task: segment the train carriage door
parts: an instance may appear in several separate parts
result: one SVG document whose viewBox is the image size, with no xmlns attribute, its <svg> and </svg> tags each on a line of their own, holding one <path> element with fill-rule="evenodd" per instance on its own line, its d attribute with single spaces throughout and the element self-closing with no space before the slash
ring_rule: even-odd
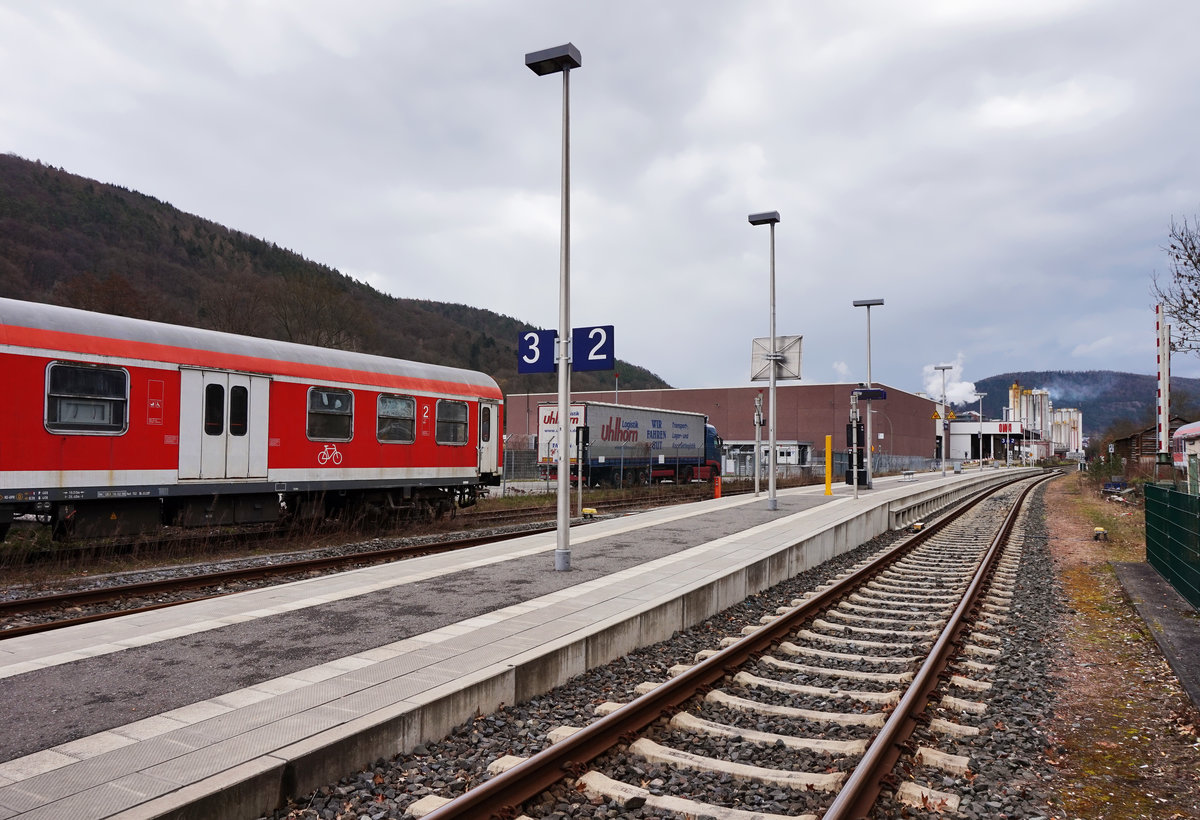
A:
<svg viewBox="0 0 1200 820">
<path fill-rule="evenodd" d="M 269 378 L 231 372 L 184 369 L 181 374 L 180 433 L 180 456 L 179 473 L 181 479 L 232 479 L 265 478 L 267 474 L 267 433 Z"/>
<path fill-rule="evenodd" d="M 496 474 L 499 469 L 499 442 L 501 435 L 499 427 L 499 402 L 481 400 L 479 404 L 479 436 L 478 440 L 479 458 L 479 473 L 484 474 Z"/>
</svg>

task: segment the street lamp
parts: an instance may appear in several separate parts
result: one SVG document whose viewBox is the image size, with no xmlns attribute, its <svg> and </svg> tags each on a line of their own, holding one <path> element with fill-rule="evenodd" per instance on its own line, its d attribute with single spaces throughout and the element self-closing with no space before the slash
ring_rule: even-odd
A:
<svg viewBox="0 0 1200 820">
<path fill-rule="evenodd" d="M 869 390 L 872 386 L 871 367 L 871 333 L 870 312 L 872 306 L 881 306 L 885 303 L 883 298 L 878 299 L 856 300 L 851 304 L 856 307 L 866 307 L 867 315 L 867 379 L 866 386 Z M 872 467 L 872 450 L 873 444 L 871 414 L 871 394 L 867 393 L 867 408 L 865 433 L 867 441 L 866 460 L 866 488 L 873 488 Z"/>
<path fill-rule="evenodd" d="M 525 64 L 538 76 L 561 72 L 563 77 L 561 205 L 559 322 L 558 341 L 558 428 L 559 454 L 557 480 L 557 540 L 555 554 L 555 571 L 570 570 L 569 526 L 570 522 L 569 441 L 570 342 L 571 330 L 569 310 L 570 230 L 569 69 L 581 67 L 581 53 L 571 42 L 563 45 L 525 55 Z"/>
<path fill-rule="evenodd" d="M 946 478 L 946 453 L 948 444 L 949 432 L 949 425 L 946 416 L 945 406 L 946 402 L 945 381 L 945 371 L 950 369 L 954 366 L 946 364 L 947 365 L 938 365 L 933 368 L 942 372 L 941 418 L 940 421 L 942 426 L 941 445 L 941 467 L 942 477 Z"/>
<path fill-rule="evenodd" d="M 769 224 L 770 231 L 770 352 L 767 357 L 770 362 L 768 412 L 769 442 L 768 510 L 777 510 L 776 481 L 776 463 L 777 459 L 776 434 L 776 371 L 780 357 L 777 347 L 775 320 L 775 226 L 781 219 L 778 211 L 749 214 L 748 220 L 751 225 Z"/>
<path fill-rule="evenodd" d="M 984 468 L 983 459 L 984 461 L 983 450 L 983 427 L 982 400 L 988 394 L 985 392 L 981 392 L 976 394 L 979 400 L 979 449 L 980 467 L 982 472 Z"/>
</svg>

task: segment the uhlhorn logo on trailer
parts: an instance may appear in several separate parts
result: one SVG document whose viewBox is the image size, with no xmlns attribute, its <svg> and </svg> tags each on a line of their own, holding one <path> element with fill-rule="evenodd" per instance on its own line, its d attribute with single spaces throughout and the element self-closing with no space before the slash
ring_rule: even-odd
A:
<svg viewBox="0 0 1200 820">
<path fill-rule="evenodd" d="M 609 422 L 600 429 L 600 440 L 629 443 L 636 443 L 638 439 L 638 433 L 636 422 L 628 422 L 623 426 L 622 419 L 618 417 L 610 417 Z"/>
</svg>

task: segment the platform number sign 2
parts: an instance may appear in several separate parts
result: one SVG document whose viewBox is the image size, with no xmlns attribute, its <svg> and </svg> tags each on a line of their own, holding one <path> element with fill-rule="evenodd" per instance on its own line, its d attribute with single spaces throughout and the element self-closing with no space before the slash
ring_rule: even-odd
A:
<svg viewBox="0 0 1200 820">
<path fill-rule="evenodd" d="M 572 371 L 599 370 L 610 370 L 614 368 L 614 355 L 613 326 L 597 326 L 588 328 L 574 328 L 572 332 Z"/>
<path fill-rule="evenodd" d="M 613 325 L 572 329 L 572 371 L 594 370 L 609 370 L 615 367 Z M 549 373 L 555 372 L 557 332 L 553 330 L 530 330 L 521 332 L 518 342 L 518 372 L 522 374 Z"/>
</svg>

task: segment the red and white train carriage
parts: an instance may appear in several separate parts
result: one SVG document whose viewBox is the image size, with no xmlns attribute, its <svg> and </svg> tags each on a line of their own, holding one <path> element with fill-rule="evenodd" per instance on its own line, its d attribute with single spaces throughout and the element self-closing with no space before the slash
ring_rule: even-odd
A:
<svg viewBox="0 0 1200 820">
<path fill-rule="evenodd" d="M 1172 460 L 1175 467 L 1185 478 L 1189 471 L 1189 456 L 1195 456 L 1200 455 L 1200 422 L 1192 422 L 1180 426 L 1172 435 L 1171 442 Z"/>
<path fill-rule="evenodd" d="M 191 525 L 264 522 L 289 514 L 315 518 L 332 514 L 383 515 L 414 509 L 441 511 L 474 502 L 484 486 L 499 484 L 502 462 L 502 394 L 492 377 L 466 370 L 172 325 L 0 298 L 0 368 L 7 390 L 0 407 L 0 539 L 14 516 L 31 513 L 48 516 L 58 533 L 136 533 L 164 524 Z"/>
</svg>

